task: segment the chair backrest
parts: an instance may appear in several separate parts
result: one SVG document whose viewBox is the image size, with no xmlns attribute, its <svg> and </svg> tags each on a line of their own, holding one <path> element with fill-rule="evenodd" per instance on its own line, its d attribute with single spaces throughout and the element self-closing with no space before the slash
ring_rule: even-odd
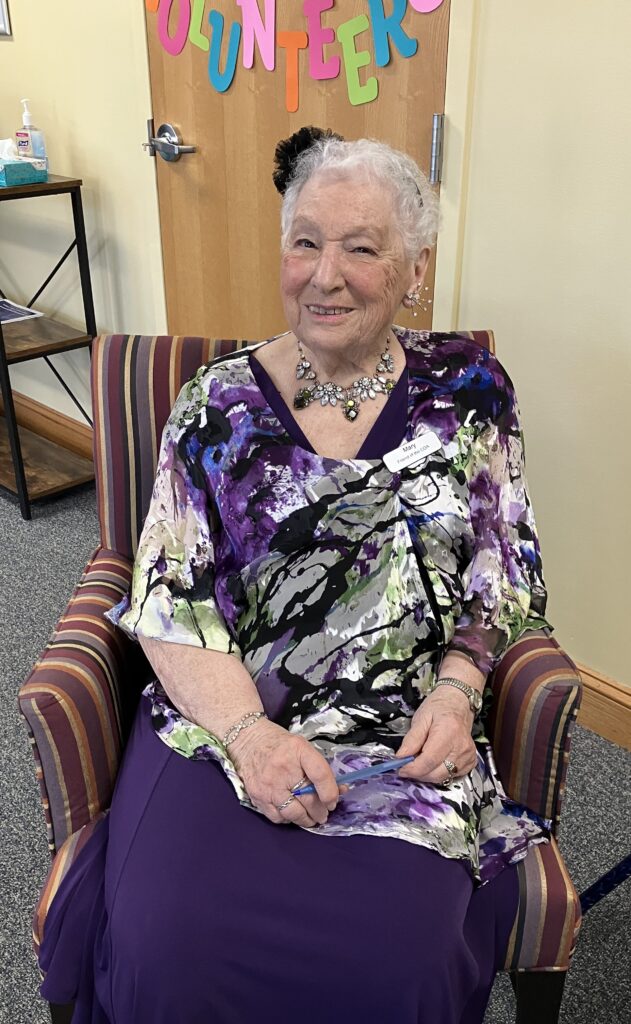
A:
<svg viewBox="0 0 631 1024">
<path fill-rule="evenodd" d="M 133 558 L 150 500 L 162 432 L 171 409 L 183 384 L 193 376 L 199 366 L 215 358 L 248 346 L 248 341 L 175 336 L 108 335 L 97 338 L 93 345 L 92 372 L 92 390 L 94 417 L 94 460 L 102 546 Z"/>
<path fill-rule="evenodd" d="M 94 460 L 102 547 L 133 558 L 150 500 L 163 427 L 180 390 L 201 365 L 217 357 L 245 348 L 255 343 L 244 340 L 207 339 L 198 337 L 173 336 L 108 335 L 96 339 L 93 346 L 92 371 L 92 390 L 94 417 Z M 460 332 L 489 350 L 494 351 L 492 331 Z"/>
</svg>

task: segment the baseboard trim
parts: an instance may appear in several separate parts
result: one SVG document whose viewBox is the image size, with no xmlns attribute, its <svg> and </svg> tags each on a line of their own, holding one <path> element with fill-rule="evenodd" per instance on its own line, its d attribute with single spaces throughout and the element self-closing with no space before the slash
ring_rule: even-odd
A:
<svg viewBox="0 0 631 1024">
<path fill-rule="evenodd" d="M 93 436 L 92 428 L 25 395 L 14 391 L 13 398 L 17 422 L 21 426 L 75 453 L 91 460 L 93 456 L 92 440 Z M 0 412 L 4 412 L 3 402 L 0 397 Z"/>
<path fill-rule="evenodd" d="M 581 707 L 577 719 L 580 725 L 631 751 L 631 689 L 597 671 L 577 662 L 576 664 L 583 682 L 583 694 Z"/>
</svg>

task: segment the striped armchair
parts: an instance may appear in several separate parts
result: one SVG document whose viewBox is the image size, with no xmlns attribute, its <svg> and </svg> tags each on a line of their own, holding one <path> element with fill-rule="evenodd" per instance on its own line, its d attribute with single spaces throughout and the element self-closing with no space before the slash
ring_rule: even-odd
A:
<svg viewBox="0 0 631 1024">
<path fill-rule="evenodd" d="M 48 645 L 20 692 L 19 701 L 31 738 L 53 862 L 34 917 L 34 945 L 37 953 L 48 909 L 60 882 L 102 815 L 107 813 L 126 736 L 149 669 L 140 649 L 107 622 L 102 614 L 117 603 L 130 584 L 133 559 L 151 492 L 162 429 L 182 384 L 208 359 L 247 346 L 245 342 L 184 337 L 111 335 L 98 338 L 93 347 L 92 377 L 95 464 L 101 543 L 93 554 Z M 552 820 L 556 836 L 562 804 L 571 734 L 580 699 L 580 680 L 574 665 L 549 635 L 530 632 L 507 652 L 491 679 L 495 697 L 489 727 L 499 771 L 509 796 Z M 520 900 L 504 967 L 510 974 L 517 994 L 517 1024 L 538 1020 L 543 1024 L 557 1022 L 564 981 L 580 924 L 580 905 L 554 838 L 550 844 L 535 846 L 519 866 Z M 492 332 L 469 333 L 477 343 L 493 350 Z M 53 1020 L 70 1020 L 70 1008 L 53 1008 Z"/>
</svg>

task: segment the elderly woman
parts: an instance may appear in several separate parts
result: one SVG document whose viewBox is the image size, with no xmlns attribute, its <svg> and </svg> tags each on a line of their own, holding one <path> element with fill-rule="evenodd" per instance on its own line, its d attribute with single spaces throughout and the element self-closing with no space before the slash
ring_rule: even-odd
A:
<svg viewBox="0 0 631 1024">
<path fill-rule="evenodd" d="M 346 141 L 331 133 L 304 129 L 278 148 L 275 182 L 283 194 L 281 284 L 288 331 L 248 351 L 204 365 L 181 393 L 165 430 L 152 501 L 140 541 L 131 594 L 113 617 L 139 640 L 157 676 L 144 694 L 110 811 L 65 880 L 49 915 L 42 957 L 45 996 L 58 1003 L 76 998 L 75 1024 L 234 1024 L 322 1024 L 471 1024 L 482 1020 L 495 972 L 502 963 L 518 902 L 514 864 L 547 835 L 547 824 L 505 799 L 478 719 L 486 677 L 506 648 L 525 630 L 542 626 L 545 598 L 513 387 L 500 363 L 465 337 L 393 328 L 397 310 L 417 303 L 437 226 L 437 200 L 413 160 L 373 140 Z M 346 786 L 341 775 L 403 757 L 401 767 Z"/>
</svg>

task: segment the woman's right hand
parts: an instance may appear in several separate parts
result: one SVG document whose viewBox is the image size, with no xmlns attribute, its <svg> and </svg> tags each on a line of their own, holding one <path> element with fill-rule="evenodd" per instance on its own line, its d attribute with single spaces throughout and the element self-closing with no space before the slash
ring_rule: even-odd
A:
<svg viewBox="0 0 631 1024">
<path fill-rule="evenodd" d="M 337 804 L 341 792 L 326 759 L 304 738 L 290 733 L 282 727 L 265 719 L 260 719 L 251 727 L 243 731 L 230 746 L 230 755 L 253 805 L 274 823 L 293 823 L 305 827 L 323 824 Z M 277 809 L 290 797 L 292 788 L 297 787 L 312 782 L 317 792 L 295 798 L 282 810 Z"/>
</svg>

